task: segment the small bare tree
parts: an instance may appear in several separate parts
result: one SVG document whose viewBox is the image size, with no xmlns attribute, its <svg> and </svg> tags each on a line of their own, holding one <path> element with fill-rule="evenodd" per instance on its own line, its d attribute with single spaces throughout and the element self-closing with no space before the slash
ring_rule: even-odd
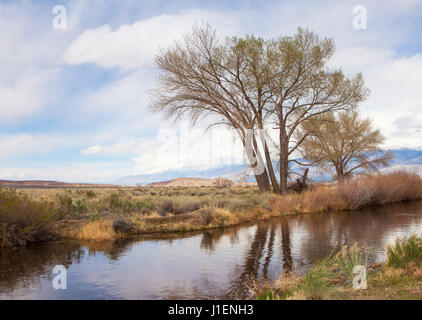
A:
<svg viewBox="0 0 422 320">
<path fill-rule="evenodd" d="M 381 147 L 384 141 L 384 139 L 379 130 L 372 129 L 372 122 L 368 119 L 360 119 L 356 112 L 347 112 L 345 113 L 339 113 L 337 116 L 332 113 L 328 113 L 304 122 L 301 127 L 298 133 L 299 138 L 304 140 L 301 146 L 301 150 L 304 157 L 309 163 L 318 165 L 328 169 L 333 167 L 336 173 L 335 176 L 337 180 L 341 181 L 352 176 L 353 173 L 358 170 L 365 171 L 374 171 L 384 166 L 388 166 L 393 157 L 392 152 L 388 151 L 382 151 Z"/>
<path fill-rule="evenodd" d="M 230 179 L 224 178 L 216 178 L 214 182 L 214 185 L 218 188 L 225 188 L 229 187 L 233 185 L 233 183 Z"/>
</svg>

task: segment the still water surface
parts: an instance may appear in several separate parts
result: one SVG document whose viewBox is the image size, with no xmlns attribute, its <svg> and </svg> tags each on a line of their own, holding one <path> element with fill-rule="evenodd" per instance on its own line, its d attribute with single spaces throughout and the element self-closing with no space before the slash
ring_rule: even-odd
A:
<svg viewBox="0 0 422 320">
<path fill-rule="evenodd" d="M 422 201 L 413 203 L 393 205 L 351 213 L 331 213 L 285 217 L 223 230 L 213 230 L 197 233 L 174 235 L 156 239 L 95 243 L 65 242 L 15 249 L 0 249 L 0 299 L 198 299 L 243 297 L 247 293 L 244 283 L 250 278 L 271 280 L 276 278 L 284 270 L 303 267 L 328 254 L 336 247 L 357 242 L 362 246 L 370 247 L 370 259 L 374 262 L 382 262 L 385 258 L 386 245 L 394 242 L 397 237 L 407 236 L 413 233 L 422 235 Z M 65 265 L 67 269 L 67 290 L 54 290 L 52 284 L 54 265 Z"/>
</svg>

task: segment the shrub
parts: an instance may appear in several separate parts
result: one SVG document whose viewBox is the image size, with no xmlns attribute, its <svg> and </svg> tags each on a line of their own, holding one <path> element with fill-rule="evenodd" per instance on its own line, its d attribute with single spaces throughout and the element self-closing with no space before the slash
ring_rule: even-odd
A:
<svg viewBox="0 0 422 320">
<path fill-rule="evenodd" d="M 77 200 L 73 202 L 72 207 L 72 212 L 79 213 L 83 213 L 87 212 L 88 208 L 88 206 L 86 202 L 86 200 L 77 199 Z"/>
<path fill-rule="evenodd" d="M 335 272 L 336 268 L 337 258 L 335 255 L 331 254 L 327 256 L 327 257 L 316 263 L 307 271 L 305 279 L 303 285 L 302 289 L 307 299 L 318 300 L 323 299 L 332 285 L 332 281 L 336 276 Z"/>
<path fill-rule="evenodd" d="M 54 222 L 56 217 L 51 206 L 44 202 L 33 201 L 26 196 L 18 193 L 14 190 L 0 189 L 0 247 L 6 247 L 25 246 L 33 243 L 50 240 L 55 236 L 54 227 Z"/>
<path fill-rule="evenodd" d="M 345 246 L 338 252 L 335 258 L 337 262 L 338 266 L 343 278 L 346 280 L 346 284 L 349 285 L 352 283 L 355 276 L 355 274 L 353 274 L 353 270 L 355 267 L 360 265 L 367 266 L 368 262 L 368 256 L 367 252 L 360 248 L 355 244 L 350 247 Z"/>
<path fill-rule="evenodd" d="M 422 178 L 416 174 L 400 171 L 386 174 L 366 175 L 358 176 L 348 181 L 329 185 L 321 185 L 301 194 L 292 194 L 284 196 L 273 196 L 269 201 L 272 212 L 285 213 L 298 213 L 321 212 L 332 210 L 354 210 L 369 206 L 422 199 Z"/>
<path fill-rule="evenodd" d="M 57 196 L 59 204 L 59 212 L 65 214 L 71 214 L 72 210 L 73 201 L 70 195 L 68 194 L 57 194 Z"/>
<path fill-rule="evenodd" d="M 121 218 L 116 218 L 118 219 L 113 220 L 112 226 L 114 231 L 117 233 L 127 234 L 131 234 L 134 230 L 134 226 L 132 222 Z"/>
<path fill-rule="evenodd" d="M 387 247 L 387 260 L 386 264 L 388 267 L 399 268 L 405 267 L 411 263 L 420 264 L 422 261 L 422 238 L 418 238 L 415 235 L 407 239 L 397 239 L 394 245 Z"/>
<path fill-rule="evenodd" d="M 122 202 L 118 193 L 112 192 L 106 199 L 106 201 L 111 209 L 119 208 L 122 207 Z"/>
<path fill-rule="evenodd" d="M 211 216 L 211 224 L 212 224 L 219 227 L 223 227 L 230 226 L 237 223 L 238 221 L 237 216 L 229 211 L 224 209 L 216 209 L 212 211 Z"/>
<path fill-rule="evenodd" d="M 92 199 L 96 197 L 97 195 L 94 191 L 90 190 L 89 190 L 85 192 L 87 193 L 86 194 L 87 198 Z"/>
</svg>

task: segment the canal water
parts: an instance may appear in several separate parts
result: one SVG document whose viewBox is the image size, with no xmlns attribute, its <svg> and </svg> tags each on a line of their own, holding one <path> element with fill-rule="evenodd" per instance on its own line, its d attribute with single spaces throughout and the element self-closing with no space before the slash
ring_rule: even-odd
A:
<svg viewBox="0 0 422 320">
<path fill-rule="evenodd" d="M 194 299 L 243 298 L 249 293 L 246 285 L 251 279 L 272 281 L 277 278 L 283 270 L 301 269 L 332 252 L 335 248 L 356 243 L 368 249 L 370 262 L 382 262 L 385 258 L 386 246 L 393 243 L 396 238 L 415 234 L 422 235 L 422 201 L 367 209 L 355 212 L 336 212 L 285 217 L 221 230 L 212 230 L 201 232 L 115 242 L 62 242 L 15 249 L 0 249 L 0 299 Z M 52 285 L 54 277 L 53 269 L 57 264 L 66 266 L 67 290 L 55 290 Z"/>
</svg>

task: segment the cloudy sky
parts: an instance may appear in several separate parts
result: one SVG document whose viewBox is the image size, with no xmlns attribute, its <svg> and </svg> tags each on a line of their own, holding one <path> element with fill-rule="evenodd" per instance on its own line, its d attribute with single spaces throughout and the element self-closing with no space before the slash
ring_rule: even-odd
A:
<svg viewBox="0 0 422 320">
<path fill-rule="evenodd" d="M 170 45 L 196 23 L 209 22 L 215 27 L 221 37 L 249 33 L 265 37 L 293 34 L 298 26 L 308 27 L 322 36 L 333 37 L 337 50 L 330 64 L 334 66 L 341 66 L 346 73 L 362 72 L 372 95 L 361 107 L 362 113 L 373 120 L 374 125 L 382 130 L 387 139 L 386 148 L 405 147 L 422 148 L 422 74 L 422 0 L 317 1 L 242 1 L 238 0 L 196 1 L 192 0 L 164 1 L 107 0 L 27 1 L 0 1 L 0 179 L 47 179 L 88 182 L 108 182 L 125 175 L 158 172 L 173 168 L 197 167 L 208 168 L 224 163 L 237 163 L 242 161 L 240 146 L 231 139 L 229 132 L 217 131 L 205 136 L 200 128 L 192 132 L 186 125 L 163 120 L 161 116 L 150 112 L 148 90 L 154 85 L 156 74 L 152 61 L 159 48 Z M 355 29 L 352 24 L 356 15 L 352 8 L 362 4 L 367 10 L 367 29 Z M 185 146 L 178 145 L 178 136 L 188 135 Z M 66 9 L 66 29 L 62 18 L 63 9 Z"/>
</svg>

